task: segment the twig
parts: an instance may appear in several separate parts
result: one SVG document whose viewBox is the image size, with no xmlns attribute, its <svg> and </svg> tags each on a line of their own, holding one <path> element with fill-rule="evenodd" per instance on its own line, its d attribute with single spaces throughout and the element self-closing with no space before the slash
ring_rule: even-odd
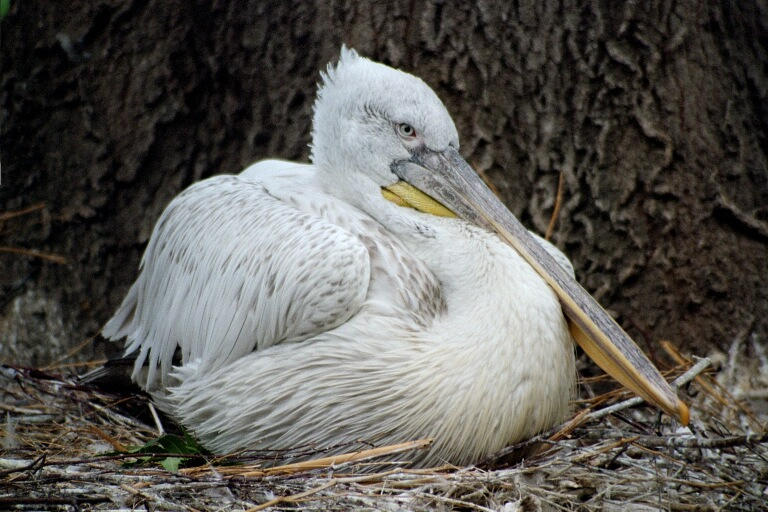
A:
<svg viewBox="0 0 768 512">
<path fill-rule="evenodd" d="M 218 473 L 225 476 L 256 477 L 261 477 L 281 474 L 285 475 L 335 466 L 346 463 L 359 462 L 369 459 L 386 455 L 391 455 L 411 450 L 424 448 L 432 444 L 432 439 L 424 439 L 408 442 L 320 458 L 268 468 L 256 468 L 246 466 L 240 467 L 218 467 L 212 468 Z M 195 475 L 212 470 L 209 465 L 179 470 L 184 474 Z"/>
<path fill-rule="evenodd" d="M 161 437 L 165 432 L 162 423 L 152 402 L 147 402 L 148 407 L 156 426 L 158 433 Z"/>
<path fill-rule="evenodd" d="M 457 468 L 451 465 L 445 465 L 434 467 L 421 469 L 401 468 L 397 468 L 375 473 L 361 475 L 345 476 L 341 476 L 335 477 L 338 483 L 350 483 L 369 484 L 378 482 L 387 477 L 427 475 L 433 477 L 438 473 L 456 470 Z M 411 479 L 409 483 L 417 482 L 421 479 Z M 433 481 L 433 478 L 428 478 L 427 480 Z"/>
<path fill-rule="evenodd" d="M 475 162 L 472 162 L 472 166 L 485 184 L 493 193 L 497 197 L 501 199 L 501 197 L 498 189 L 484 170 L 475 164 Z"/>
<path fill-rule="evenodd" d="M 495 512 L 491 509 L 474 503 L 469 502 L 436 494 L 430 494 L 423 492 L 419 492 L 414 494 L 416 494 L 426 498 L 444 502 L 448 504 L 453 505 L 457 507 L 468 508 L 485 512 Z"/>
<path fill-rule="evenodd" d="M 334 478 L 322 485 L 290 496 L 279 496 L 257 506 L 249 509 L 245 512 L 255 512 L 280 503 L 296 503 L 309 496 L 336 485 L 338 483 Z"/>
<path fill-rule="evenodd" d="M 95 425 L 88 425 L 87 430 L 97 435 L 97 436 L 111 445 L 115 451 L 120 452 L 127 452 L 129 449 L 118 440 L 106 433 Z"/>
<path fill-rule="evenodd" d="M 705 439 L 690 437 L 681 438 L 677 437 L 637 436 L 635 442 L 647 447 L 665 447 L 688 448 L 713 449 L 718 449 L 736 446 L 749 446 L 759 444 L 768 441 L 768 432 L 764 432 L 759 434 L 751 434 Z"/>
<path fill-rule="evenodd" d="M 0 476 L 4 476 L 10 474 L 18 472 L 23 472 L 31 470 L 38 470 L 46 464 L 46 454 L 41 455 L 31 462 L 27 464 L 22 464 L 21 461 L 15 461 L 11 459 L 0 459 L 1 462 L 0 467 L 14 466 L 0 471 Z"/>
<path fill-rule="evenodd" d="M 44 497 L 16 496 L 5 496 L 0 498 L 0 506 L 11 505 L 69 505 L 77 509 L 79 504 L 93 504 L 107 502 L 111 500 L 106 496 L 95 496 L 73 497 L 69 498 L 48 496 Z"/>
<path fill-rule="evenodd" d="M 547 228 L 545 234 L 545 240 L 550 240 L 553 233 L 556 222 L 558 218 L 562 202 L 563 191 L 564 175 L 562 169 L 559 174 L 558 181 L 556 196 L 553 211 Z"/>
<path fill-rule="evenodd" d="M 93 402 L 89 402 L 89 406 L 108 417 L 109 419 L 138 428 L 146 432 L 147 431 L 151 430 L 151 428 L 139 421 L 128 416 L 123 415 L 109 409 Z"/>
<path fill-rule="evenodd" d="M 45 208 L 45 202 L 39 202 L 19 210 L 13 211 L 8 211 L 0 214 L 0 222 L 1 222 L 20 216 L 26 215 Z"/>
<path fill-rule="evenodd" d="M 697 375 L 694 379 L 697 384 L 698 384 L 722 405 L 727 406 L 729 405 L 723 396 L 714 389 L 710 383 L 706 380 L 704 375 Z M 691 361 L 681 355 L 671 342 L 664 340 L 660 342 L 662 347 L 672 359 L 674 359 L 677 364 L 691 364 Z"/>
<path fill-rule="evenodd" d="M 696 383 L 707 393 L 723 406 L 729 408 L 735 408 L 741 411 L 752 422 L 752 426 L 760 431 L 764 428 L 751 409 L 741 400 L 732 394 L 715 380 L 712 379 L 705 375 L 699 375 L 695 377 Z M 662 346 L 667 353 L 680 364 L 689 364 L 692 362 L 680 354 L 670 342 L 666 341 L 662 341 Z M 754 322 L 754 317 L 746 327 L 744 337 L 746 337 Z M 738 338 L 734 346 L 742 344 L 744 338 Z M 735 356 L 731 353 L 731 359 Z M 734 362 L 730 366 L 736 366 Z"/>
<path fill-rule="evenodd" d="M 596 456 L 610 451 L 617 447 L 632 443 L 637 440 L 639 436 L 633 436 L 631 437 L 623 437 L 614 442 L 608 444 L 599 448 L 576 456 L 571 459 L 572 461 L 577 463 L 589 459 L 593 458 Z"/>
<path fill-rule="evenodd" d="M 74 347 L 68 351 L 62 356 L 58 358 L 45 367 L 41 368 L 42 371 L 49 371 L 58 367 L 57 365 L 63 361 L 73 356 L 85 348 L 92 345 L 95 335 L 87 338 Z"/>
<path fill-rule="evenodd" d="M 570 434 L 574 429 L 586 421 L 586 418 L 591 414 L 591 410 L 592 409 L 588 408 L 581 411 L 574 417 L 562 426 L 562 428 L 556 432 L 556 433 L 549 437 L 549 441 L 557 441 L 564 438 Z"/>
<path fill-rule="evenodd" d="M 196 510 L 191 507 L 177 503 L 172 503 L 157 495 L 152 495 L 134 488 L 127 484 L 120 484 L 120 488 L 130 493 L 141 497 L 150 502 L 153 502 L 170 510 L 178 509 L 180 507 L 187 510 Z"/>
<path fill-rule="evenodd" d="M 51 459 L 43 455 L 31 462 L 25 464 L 26 461 L 11 459 L 0 459 L 0 467 L 10 467 L 0 471 L 0 477 L 8 474 L 40 469 L 44 467 L 49 468 L 57 466 L 70 466 L 82 464 L 96 464 L 104 462 L 143 458 L 147 457 L 158 458 L 178 457 L 179 458 L 199 458 L 199 455 L 186 453 L 164 452 L 146 452 L 128 452 L 115 454 L 101 455 L 95 455 L 91 457 L 83 458 L 57 459 Z"/>
<path fill-rule="evenodd" d="M 64 257 L 53 253 L 32 249 L 21 248 L 17 247 L 0 246 L 0 252 L 11 253 L 40 258 L 58 264 L 67 264 L 68 260 Z"/>
<path fill-rule="evenodd" d="M 109 360 L 105 358 L 105 359 L 86 361 L 75 362 L 61 363 L 54 362 L 44 368 L 44 370 L 48 371 L 77 368 L 91 368 L 99 366 L 103 366 Z"/>
<path fill-rule="evenodd" d="M 593 412 L 586 416 L 585 421 L 600 419 L 614 413 L 643 403 L 644 399 L 640 397 L 634 397 Z M 710 358 L 701 358 L 698 362 L 682 375 L 673 381 L 673 387 L 678 388 L 686 384 L 692 380 L 712 364 Z"/>
</svg>

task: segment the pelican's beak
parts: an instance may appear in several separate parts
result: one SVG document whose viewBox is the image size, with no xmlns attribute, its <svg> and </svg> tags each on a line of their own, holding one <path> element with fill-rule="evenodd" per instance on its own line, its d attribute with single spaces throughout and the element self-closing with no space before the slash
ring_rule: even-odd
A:
<svg viewBox="0 0 768 512">
<path fill-rule="evenodd" d="M 404 182 L 383 189 L 385 196 L 392 200 L 421 210 L 440 215 L 454 214 L 459 217 L 495 232 L 520 253 L 554 290 L 560 300 L 574 339 L 599 366 L 618 381 L 641 397 L 675 417 L 684 425 L 688 425 L 689 415 L 688 408 L 636 344 L 601 306 L 550 255 L 529 233 L 517 219 L 491 191 L 454 148 L 439 152 L 424 148 L 414 153 L 411 159 L 394 162 L 391 170 Z"/>
</svg>

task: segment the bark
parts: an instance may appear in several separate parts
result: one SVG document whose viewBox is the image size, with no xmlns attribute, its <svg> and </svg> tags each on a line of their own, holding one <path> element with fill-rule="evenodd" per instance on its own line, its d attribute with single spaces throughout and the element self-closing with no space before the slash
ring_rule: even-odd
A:
<svg viewBox="0 0 768 512">
<path fill-rule="evenodd" d="M 699 354 L 728 347 L 736 339 L 764 345 L 768 331 L 768 289 L 762 282 L 768 268 L 768 111 L 768 9 L 764 1 L 722 2 L 675 1 L 641 2 L 509 1 L 454 2 L 265 2 L 102 0 L 83 2 L 14 2 L 2 22 L 2 73 L 0 77 L 2 164 L 0 215 L 44 202 L 44 209 L 0 221 L 0 246 L 47 251 L 68 259 L 64 265 L 39 256 L 0 251 L 0 360 L 45 365 L 95 334 L 116 307 L 136 275 L 140 256 L 157 216 L 172 197 L 194 181 L 217 173 L 234 172 L 263 157 L 307 159 L 311 108 L 319 70 L 335 58 L 342 41 L 373 58 L 420 75 L 445 101 L 462 135 L 462 154 L 495 185 L 511 209 L 530 227 L 543 233 L 552 215 L 559 176 L 563 181 L 562 205 L 552 240 L 574 260 L 579 278 L 648 351 L 665 338 Z"/>
</svg>

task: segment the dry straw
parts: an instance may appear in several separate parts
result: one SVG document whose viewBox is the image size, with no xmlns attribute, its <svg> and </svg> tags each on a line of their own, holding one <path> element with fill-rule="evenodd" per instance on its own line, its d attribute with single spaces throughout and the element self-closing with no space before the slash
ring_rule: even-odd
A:
<svg viewBox="0 0 768 512">
<path fill-rule="evenodd" d="M 49 510 L 276 510 L 285 509 L 322 510 L 467 510 L 492 511 L 581 510 L 763 510 L 768 502 L 768 440 L 765 409 L 755 414 L 739 396 L 761 397 L 768 388 L 765 365 L 756 357 L 721 355 L 721 370 L 713 375 L 709 359 L 691 362 L 667 344 L 663 345 L 678 366 L 671 371 L 693 410 L 691 428 L 684 428 L 617 390 L 597 395 L 594 391 L 608 385 L 603 377 L 582 379 L 583 392 L 593 397 L 576 404 L 577 413 L 563 425 L 510 448 L 475 467 L 458 468 L 449 466 L 415 470 L 397 464 L 397 453 L 423 447 L 430 440 L 416 440 L 391 447 L 350 446 L 345 455 L 328 457 L 305 446 L 288 452 L 239 453 L 224 457 L 200 457 L 198 465 L 169 473 L 154 462 L 136 466 L 137 454 L 125 453 L 126 447 L 141 445 L 159 435 L 148 409 L 144 396 L 118 396 L 78 385 L 76 377 L 3 366 L 0 376 L 3 450 L 0 454 L 0 509 Z M 753 339 L 753 347 L 737 347 L 737 352 L 765 354 Z M 285 465 L 278 461 L 299 457 L 310 460 Z M 752 402 L 765 405 L 764 398 Z"/>
</svg>

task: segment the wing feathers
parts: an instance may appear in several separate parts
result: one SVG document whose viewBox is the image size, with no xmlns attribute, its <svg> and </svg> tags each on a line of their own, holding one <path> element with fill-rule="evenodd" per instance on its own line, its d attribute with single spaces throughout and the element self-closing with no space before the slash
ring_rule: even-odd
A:
<svg viewBox="0 0 768 512">
<path fill-rule="evenodd" d="M 302 212 L 269 194 L 261 183 L 234 176 L 217 176 L 193 185 L 171 202 L 158 221 L 142 260 L 140 275 L 116 313 L 102 331 L 109 338 L 128 337 L 127 351 L 139 350 L 134 379 L 144 362 L 150 363 L 146 384 L 153 384 L 158 367 L 162 380 L 168 375 L 176 346 L 181 347 L 182 361 L 200 360 L 200 369 L 210 369 L 231 361 L 253 350 L 284 342 L 295 342 L 335 327 L 349 319 L 360 307 L 365 297 L 370 277 L 370 266 L 367 250 L 361 242 L 343 229 L 307 212 Z"/>
</svg>

